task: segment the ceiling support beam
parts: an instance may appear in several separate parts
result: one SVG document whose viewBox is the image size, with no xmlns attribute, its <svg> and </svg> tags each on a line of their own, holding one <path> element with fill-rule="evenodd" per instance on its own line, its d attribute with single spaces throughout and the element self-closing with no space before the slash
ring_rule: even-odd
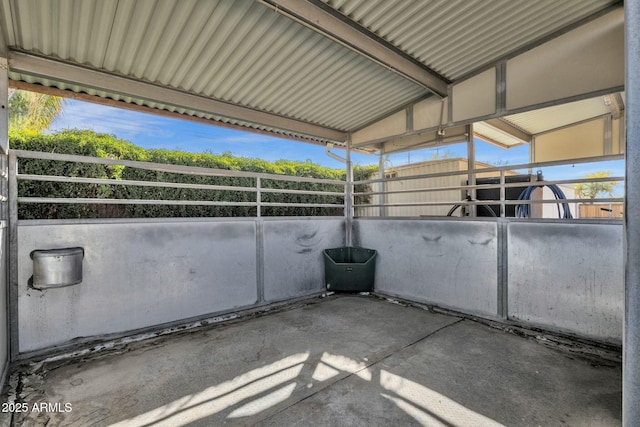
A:
<svg viewBox="0 0 640 427">
<path fill-rule="evenodd" d="M 523 142 L 527 142 L 531 141 L 532 135 L 516 127 L 504 120 L 500 118 L 490 119 L 483 121 L 487 124 L 499 130 L 523 141 Z"/>
<path fill-rule="evenodd" d="M 445 78 L 418 62 L 409 58 L 400 50 L 389 44 L 373 33 L 350 22 L 346 18 L 316 2 L 307 0 L 257 0 L 261 3 L 274 9 L 278 12 L 324 35 L 365 57 L 391 69 L 401 75 L 424 87 L 440 97 L 446 97 L 448 82 Z"/>
<path fill-rule="evenodd" d="M 622 116 L 624 108 L 624 103 L 622 97 L 620 93 L 608 95 L 604 95 L 604 103 L 608 106 L 611 113 L 613 119 L 618 119 Z"/>
<path fill-rule="evenodd" d="M 179 90 L 164 87 L 99 71 L 19 52 L 10 52 L 9 59 L 9 67 L 11 72 L 15 72 L 45 77 L 49 79 L 98 90 L 116 93 L 123 96 L 129 96 L 149 101 L 173 106 L 275 128 L 320 139 L 344 143 L 347 139 L 347 134 L 341 131 L 233 104 L 188 93 Z"/>
<path fill-rule="evenodd" d="M 378 143 L 377 147 L 382 150 L 387 154 L 410 151 L 423 148 L 433 147 L 465 142 L 468 138 L 468 126 L 463 125 L 454 127 L 448 128 L 443 133 L 436 130 L 422 132 L 394 138 L 387 141 Z"/>
</svg>

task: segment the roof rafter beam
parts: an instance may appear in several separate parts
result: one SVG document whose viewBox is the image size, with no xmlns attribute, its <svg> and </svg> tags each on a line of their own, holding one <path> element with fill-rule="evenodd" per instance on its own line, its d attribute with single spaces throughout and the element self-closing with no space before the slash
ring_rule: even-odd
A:
<svg viewBox="0 0 640 427">
<path fill-rule="evenodd" d="M 508 122 L 500 118 L 496 118 L 492 119 L 488 119 L 483 122 L 501 131 L 525 142 L 530 142 L 532 138 L 532 135 L 514 126 Z"/>
<path fill-rule="evenodd" d="M 391 69 L 406 78 L 424 87 L 440 97 L 446 97 L 449 82 L 432 70 L 414 60 L 409 59 L 403 52 L 387 43 L 376 35 L 361 27 L 356 27 L 348 22 L 336 12 L 331 11 L 311 0 L 257 0 L 263 4 L 273 8 L 280 13 L 339 43 L 365 57 Z"/>
<path fill-rule="evenodd" d="M 613 119 L 618 119 L 620 118 L 625 107 L 620 93 L 615 93 L 617 94 L 605 95 L 603 98 L 605 104 L 609 109 L 611 113 Z"/>
<path fill-rule="evenodd" d="M 144 100 L 156 102 L 262 125 L 331 141 L 344 142 L 347 138 L 347 133 L 337 130 L 246 107 L 187 93 L 182 91 L 115 75 L 54 60 L 13 51 L 9 55 L 9 67 L 11 71 L 40 76 L 89 88 L 107 91 Z"/>
</svg>

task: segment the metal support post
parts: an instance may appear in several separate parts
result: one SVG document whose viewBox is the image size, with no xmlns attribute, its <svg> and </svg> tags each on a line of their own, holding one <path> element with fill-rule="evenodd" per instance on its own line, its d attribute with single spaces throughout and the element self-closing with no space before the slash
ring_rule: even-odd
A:
<svg viewBox="0 0 640 427">
<path fill-rule="evenodd" d="M 506 195 L 505 182 L 506 184 L 505 175 L 505 170 L 500 170 L 500 217 L 505 217 L 506 215 L 506 204 L 505 206 Z"/>
<path fill-rule="evenodd" d="M 10 152 L 8 163 L 8 202 L 9 214 L 8 253 L 8 272 L 7 285 L 9 325 L 9 340 L 10 356 L 11 360 L 15 360 L 19 352 L 18 329 L 18 262 L 17 258 L 18 242 L 18 206 L 17 199 L 18 195 L 17 182 L 18 163 L 14 152 Z"/>
<path fill-rule="evenodd" d="M 533 163 L 536 162 L 536 155 L 535 157 L 536 149 L 536 138 L 534 135 L 531 139 L 529 149 L 529 163 Z M 528 169 L 528 174 L 532 176 L 533 170 L 530 166 Z"/>
<path fill-rule="evenodd" d="M 257 176 L 256 181 L 256 215 L 259 219 L 261 216 L 261 178 Z"/>
<path fill-rule="evenodd" d="M 349 135 L 347 140 L 346 157 L 346 176 L 345 199 L 345 218 L 346 222 L 345 227 L 345 240 L 346 246 L 352 246 L 353 242 L 352 232 L 353 228 L 353 171 L 351 159 L 351 135 Z"/>
<path fill-rule="evenodd" d="M 386 189 L 386 183 L 382 181 L 378 183 L 378 190 L 381 194 L 378 195 L 379 213 L 379 217 L 386 217 L 386 207 L 384 206 L 386 203 L 386 194 L 382 194 Z M 385 168 L 384 151 L 384 147 L 380 149 L 379 160 L 379 179 L 385 179 Z"/>
<path fill-rule="evenodd" d="M 475 185 L 476 175 L 474 171 L 475 169 L 475 146 L 473 134 L 473 125 L 471 124 L 466 126 L 467 141 L 468 175 L 468 185 Z M 477 216 L 477 205 L 470 205 L 466 208 L 470 210 L 470 216 L 474 217 Z M 472 200 L 476 200 L 476 192 L 474 188 L 468 189 L 469 195 Z"/>
<path fill-rule="evenodd" d="M 8 190 L 8 161 L 7 157 L 8 151 L 8 103 L 9 99 L 8 84 L 8 63 L 6 58 L 0 57 L 0 207 L 0 222 L 2 225 L 2 230 L 6 228 L 8 216 L 7 202 Z M 3 258 L 2 263 L 8 260 Z M 8 253 L 5 249 L 4 254 Z"/>
<path fill-rule="evenodd" d="M 623 334 L 623 425 L 627 427 L 640 425 L 640 353 L 640 1 L 625 2 L 625 36 L 626 78 L 625 85 L 627 106 L 626 107 L 626 167 L 624 219 L 625 225 L 626 251 L 625 276 L 625 316 Z"/>
<path fill-rule="evenodd" d="M 8 154 L 8 81 L 8 63 L 7 58 L 0 57 L 0 154 Z M 3 170 L 2 172 L 7 172 Z"/>
<path fill-rule="evenodd" d="M 7 225 L 8 215 L 8 202 L 9 198 L 8 189 L 8 161 L 7 157 L 9 141 L 8 140 L 8 103 L 9 99 L 8 86 L 8 62 L 6 57 L 0 57 L 0 170 L 1 190 L 0 199 L 1 210 L 0 227 L 0 232 L 5 240 L 4 247 L 1 248 L 1 256 L 0 261 L 5 268 L 6 275 L 3 279 L 4 287 L 0 292 L 5 292 L 6 297 L 4 310 L 6 322 L 4 328 L 6 342 L 5 343 L 8 353 L 6 358 L 0 366 L 0 386 L 4 385 L 7 364 L 8 360 L 12 359 L 13 333 L 13 327 L 12 322 L 13 316 L 17 316 L 17 312 L 13 306 L 12 294 L 10 290 L 10 266 L 11 258 L 9 239 L 8 233 L 10 230 Z M 0 34 L 0 49 L 4 50 L 4 41 Z"/>
</svg>

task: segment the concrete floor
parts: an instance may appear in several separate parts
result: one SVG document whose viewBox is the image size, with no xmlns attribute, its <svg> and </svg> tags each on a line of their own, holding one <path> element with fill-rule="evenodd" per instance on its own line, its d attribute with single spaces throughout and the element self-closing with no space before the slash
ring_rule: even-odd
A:
<svg viewBox="0 0 640 427">
<path fill-rule="evenodd" d="M 472 321 L 394 304 L 367 296 L 342 296 L 236 323 L 130 345 L 122 352 L 42 369 L 22 376 L 18 391 L 28 406 L 41 402 L 71 404 L 72 412 L 35 412 L 13 418 L 16 425 L 136 425 L 256 425 L 279 426 L 300 425 L 399 426 L 403 425 L 488 426 L 497 425 L 522 426 L 613 426 L 621 424 L 621 367 L 616 363 L 590 361 Z"/>
</svg>

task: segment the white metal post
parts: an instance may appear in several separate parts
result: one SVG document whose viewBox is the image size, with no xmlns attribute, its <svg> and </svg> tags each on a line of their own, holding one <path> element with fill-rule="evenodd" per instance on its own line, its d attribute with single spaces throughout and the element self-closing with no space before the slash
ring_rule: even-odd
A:
<svg viewBox="0 0 640 427">
<path fill-rule="evenodd" d="M 506 215 L 506 203 L 505 205 L 506 197 L 506 193 L 505 182 L 506 184 L 505 175 L 505 170 L 501 168 L 500 173 L 500 217 L 505 217 Z"/>
<path fill-rule="evenodd" d="M 626 80 L 625 85 L 627 106 L 626 107 L 626 168 L 624 217 L 625 225 L 626 249 L 625 280 L 625 317 L 623 333 L 623 425 L 627 427 L 640 425 L 640 353 L 640 1 L 625 2 L 625 34 Z"/>
<path fill-rule="evenodd" d="M 0 57 L 0 154 L 8 154 L 8 63 L 7 58 Z"/>
<path fill-rule="evenodd" d="M 11 284 L 11 264 L 15 256 L 14 247 L 10 244 L 11 234 L 7 204 L 11 201 L 8 185 L 9 172 L 8 169 L 9 162 L 7 158 L 9 149 L 8 128 L 8 111 L 9 107 L 8 76 L 8 62 L 6 57 L 0 57 L 0 155 L 3 159 L 0 163 L 0 174 L 2 194 L 0 196 L 2 206 L 1 231 L 5 238 L 5 245 L 2 249 L 2 259 L 0 260 L 6 268 L 5 287 L 7 288 L 1 290 L 6 293 L 6 307 L 2 308 L 6 311 L 7 327 L 6 334 L 8 342 L 6 343 L 9 350 L 8 358 L 13 359 L 17 352 L 17 330 L 14 322 L 17 321 L 17 299 L 12 291 Z M 4 42 L 0 34 L 0 49 L 4 50 Z M 1 371 L 4 366 L 0 366 Z"/>
<path fill-rule="evenodd" d="M 256 181 L 256 215 L 259 219 L 261 216 L 261 178 L 257 176 Z"/>
<path fill-rule="evenodd" d="M 352 234 L 353 220 L 353 171 L 351 159 L 351 135 L 348 135 L 346 153 L 346 177 L 345 200 L 345 217 L 346 221 L 345 236 L 345 240 L 346 246 L 352 246 L 353 242 Z"/>
<path fill-rule="evenodd" d="M 378 195 L 379 213 L 379 217 L 386 217 L 386 207 L 384 206 L 386 203 L 386 194 L 382 194 L 386 190 L 386 183 L 381 180 L 378 184 L 378 191 L 380 194 Z M 379 179 L 385 179 L 385 168 L 384 151 L 384 147 L 380 148 L 379 161 Z"/>
<path fill-rule="evenodd" d="M 466 125 L 467 141 L 468 170 L 468 185 L 475 185 L 476 175 L 474 171 L 475 169 L 475 146 L 473 134 L 473 125 Z M 471 214 L 470 216 L 474 217 L 477 216 L 477 205 L 468 205 L 467 209 L 470 210 Z M 476 200 L 476 193 L 475 188 L 469 188 L 469 194 L 472 200 Z"/>
</svg>

